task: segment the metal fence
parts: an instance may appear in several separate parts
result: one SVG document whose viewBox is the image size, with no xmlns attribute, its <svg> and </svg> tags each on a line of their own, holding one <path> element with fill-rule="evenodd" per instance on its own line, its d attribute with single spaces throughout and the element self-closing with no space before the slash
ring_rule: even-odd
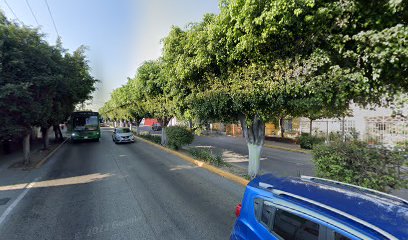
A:
<svg viewBox="0 0 408 240">
<path fill-rule="evenodd" d="M 408 141 L 408 120 L 406 117 L 398 116 L 393 117 L 389 116 L 379 116 L 375 117 L 365 117 L 366 127 L 366 134 L 365 139 L 370 143 L 381 143 L 389 145 L 395 145 L 401 142 Z"/>
<path fill-rule="evenodd" d="M 347 135 L 354 134 L 356 128 L 355 127 L 355 122 L 354 120 L 338 119 L 329 119 L 325 120 L 316 120 L 312 122 L 312 133 L 315 135 L 325 136 L 331 133 L 336 133 L 340 134 L 343 133 L 343 127 L 344 129 L 344 133 Z M 301 120 L 300 121 L 300 131 L 303 133 L 310 133 L 310 121 L 307 119 L 303 119 Z"/>
<path fill-rule="evenodd" d="M 382 144 L 392 146 L 394 146 L 399 143 L 408 141 L 408 120 L 406 117 L 398 116 L 376 116 L 374 117 L 365 117 L 363 121 L 358 123 L 359 127 L 356 129 L 356 120 L 352 119 L 331 119 L 317 120 L 312 122 L 312 133 L 319 136 L 326 137 L 332 134 L 342 134 L 344 129 L 344 133 L 346 137 L 356 136 L 361 140 L 368 142 L 370 144 Z M 310 133 L 310 122 L 307 118 L 300 121 L 300 132 Z"/>
</svg>

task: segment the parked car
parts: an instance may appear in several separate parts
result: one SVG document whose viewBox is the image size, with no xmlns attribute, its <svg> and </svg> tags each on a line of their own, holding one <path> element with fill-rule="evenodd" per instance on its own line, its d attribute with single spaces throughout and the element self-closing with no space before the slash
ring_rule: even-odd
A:
<svg viewBox="0 0 408 240">
<path fill-rule="evenodd" d="M 133 134 L 129 128 L 125 127 L 120 127 L 122 128 L 115 128 L 112 135 L 112 140 L 116 143 L 123 143 L 134 142 L 135 140 Z"/>
<path fill-rule="evenodd" d="M 160 123 L 154 123 L 152 126 L 152 130 L 155 131 L 161 131 L 162 127 Z"/>
<path fill-rule="evenodd" d="M 229 239 L 249 239 L 253 240 L 260 239 L 337 240 L 362 239 L 408 239 L 408 201 L 397 197 L 366 188 L 320 178 L 303 176 L 298 178 L 278 178 L 270 174 L 267 174 L 254 179 L 247 185 L 242 204 L 238 204 L 235 210 L 237 218 Z"/>
</svg>

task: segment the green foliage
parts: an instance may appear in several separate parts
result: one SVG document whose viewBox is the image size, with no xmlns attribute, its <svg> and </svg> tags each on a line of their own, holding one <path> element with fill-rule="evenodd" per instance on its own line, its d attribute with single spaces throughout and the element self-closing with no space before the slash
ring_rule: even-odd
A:
<svg viewBox="0 0 408 240">
<path fill-rule="evenodd" d="M 300 137 L 299 136 L 300 147 L 304 149 L 313 149 L 314 146 L 323 142 L 324 142 L 325 139 L 321 137 L 316 136 L 312 136 L 308 133 L 302 133 Z"/>
<path fill-rule="evenodd" d="M 85 48 L 81 47 L 69 54 L 63 47 L 60 38 L 54 47 L 44 40 L 44 36 L 36 29 L 10 22 L 0 13 L 0 93 L 0 139 L 12 136 L 18 138 L 25 134 L 30 133 L 32 126 L 47 127 L 60 123 L 66 120 L 77 104 L 89 99 L 94 89 L 95 80 L 90 74 L 90 70 L 85 55 Z"/>
<path fill-rule="evenodd" d="M 157 135 L 143 134 L 139 135 L 138 136 L 140 137 L 155 143 L 158 144 L 162 143 L 161 142 L 161 137 Z"/>
<path fill-rule="evenodd" d="M 295 1 L 277 0 L 271 1 L 231 0 L 222 2 L 220 15 L 206 15 L 201 22 L 191 25 L 185 30 L 175 27 L 164 41 L 163 58 L 174 91 L 200 119 L 229 121 L 238 119 L 239 115 L 245 115 L 249 124 L 255 114 L 265 121 L 287 115 L 316 118 L 341 116 L 346 114 L 351 100 L 359 104 L 379 103 L 384 94 L 401 90 L 401 85 L 406 90 L 406 61 L 408 55 L 403 45 L 408 35 L 405 27 L 406 19 L 401 17 L 406 10 L 406 5 L 401 2 L 390 4 L 385 1 L 370 2 L 368 7 L 360 1 L 349 0 L 343 1 Z"/>
<path fill-rule="evenodd" d="M 408 183 L 403 171 L 400 170 L 406 158 L 399 150 L 390 150 L 383 147 L 370 147 L 365 143 L 359 141 L 345 142 L 338 141 L 332 142 L 327 145 L 324 144 L 315 146 L 313 150 L 313 160 L 315 164 L 318 176 L 339 181 L 388 192 L 394 189 L 406 188 Z"/>
<path fill-rule="evenodd" d="M 287 116 L 306 116 L 312 119 L 324 117 L 339 117 L 347 115 L 350 102 L 362 105 L 373 104 L 381 104 L 385 95 L 387 100 L 393 100 L 395 93 L 408 91 L 407 73 L 408 53 L 406 43 L 408 38 L 407 21 L 408 1 L 396 1 L 380 0 L 376 1 L 342 0 L 331 1 L 319 0 L 220 0 L 220 14 L 206 14 L 200 22 L 189 24 L 186 28 L 174 27 L 163 41 L 163 54 L 158 60 L 146 62 L 139 69 L 134 79 L 129 82 L 131 94 L 139 100 L 130 103 L 138 109 L 144 109 L 143 113 L 159 119 L 163 126 L 173 116 L 206 121 L 241 122 L 247 142 L 261 145 L 263 141 L 264 122 Z M 115 104 L 115 100 L 107 103 L 103 112 L 118 111 L 129 104 Z M 129 108 L 124 108 L 125 113 L 129 113 Z"/>
<path fill-rule="evenodd" d="M 162 61 L 160 59 L 155 61 L 145 61 L 138 69 L 135 77 L 128 80 L 127 84 L 113 91 L 111 95 L 111 99 L 99 110 L 104 117 L 115 120 L 130 120 L 135 119 L 139 122 L 143 117 L 152 117 L 157 119 L 164 126 L 166 125 L 173 115 L 174 102 L 169 92 L 168 86 Z"/>
<path fill-rule="evenodd" d="M 188 150 L 191 155 L 195 158 L 209 163 L 216 166 L 221 166 L 225 165 L 225 163 L 221 155 L 212 151 L 212 149 L 196 148 L 189 148 Z"/>
<path fill-rule="evenodd" d="M 169 147 L 174 149 L 177 150 L 181 148 L 182 146 L 187 145 L 192 143 L 194 139 L 194 136 L 191 131 L 184 127 L 176 126 L 172 126 L 170 127 L 166 127 L 165 129 L 168 139 L 168 143 Z"/>
</svg>

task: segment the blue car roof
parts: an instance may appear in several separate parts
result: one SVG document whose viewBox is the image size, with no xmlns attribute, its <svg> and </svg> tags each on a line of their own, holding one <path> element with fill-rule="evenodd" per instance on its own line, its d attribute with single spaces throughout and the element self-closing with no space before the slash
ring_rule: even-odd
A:
<svg viewBox="0 0 408 240">
<path fill-rule="evenodd" d="M 248 185 L 260 189 L 266 189 L 260 186 L 261 183 L 271 186 L 271 188 L 292 194 L 320 203 L 355 217 L 379 228 L 394 236 L 399 239 L 408 239 L 408 201 L 384 194 L 378 193 L 353 186 L 338 183 L 316 178 L 305 177 L 293 178 L 295 177 L 278 178 L 270 174 L 268 174 L 258 177 L 251 181 Z M 336 215 L 331 211 L 326 209 L 327 214 Z M 273 191 L 268 191 L 272 194 Z M 309 201 L 306 205 L 311 203 Z"/>
</svg>

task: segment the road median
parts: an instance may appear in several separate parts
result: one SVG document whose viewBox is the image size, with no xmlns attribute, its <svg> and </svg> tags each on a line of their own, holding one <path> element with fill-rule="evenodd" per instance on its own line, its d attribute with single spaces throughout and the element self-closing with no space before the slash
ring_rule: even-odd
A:
<svg viewBox="0 0 408 240">
<path fill-rule="evenodd" d="M 299 153 L 310 154 L 311 152 L 309 150 L 297 149 L 290 148 L 279 146 L 268 144 L 264 144 L 264 147 L 275 149 L 286 151 L 295 152 Z"/>
<path fill-rule="evenodd" d="M 137 136 L 135 136 L 139 141 L 152 145 L 160 149 L 161 150 L 174 155 L 201 168 L 203 168 L 209 171 L 218 175 L 234 182 L 243 186 L 246 186 L 249 182 L 249 180 L 226 171 L 207 163 L 193 158 L 184 153 L 167 148 L 155 143 Z"/>
</svg>

